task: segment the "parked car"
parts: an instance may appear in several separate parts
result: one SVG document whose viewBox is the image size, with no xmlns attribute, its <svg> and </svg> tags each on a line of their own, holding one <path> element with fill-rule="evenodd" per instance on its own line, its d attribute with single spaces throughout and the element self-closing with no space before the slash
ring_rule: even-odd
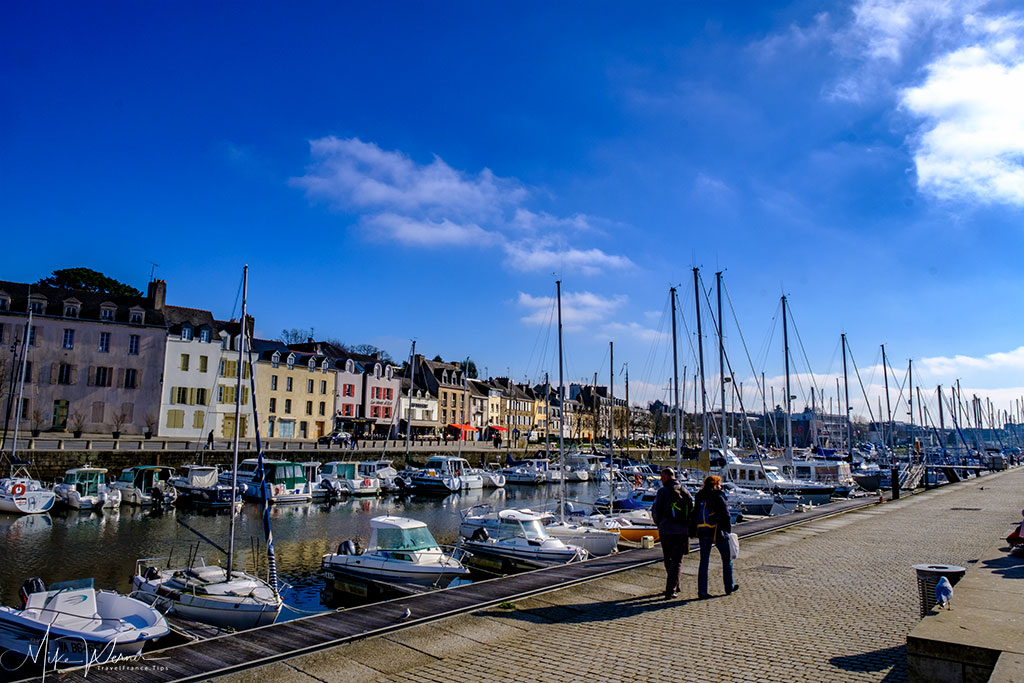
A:
<svg viewBox="0 0 1024 683">
<path fill-rule="evenodd" d="M 335 431 L 328 435 L 322 436 L 318 438 L 317 443 L 323 445 L 347 444 L 350 439 L 350 435 L 343 431 Z"/>
</svg>

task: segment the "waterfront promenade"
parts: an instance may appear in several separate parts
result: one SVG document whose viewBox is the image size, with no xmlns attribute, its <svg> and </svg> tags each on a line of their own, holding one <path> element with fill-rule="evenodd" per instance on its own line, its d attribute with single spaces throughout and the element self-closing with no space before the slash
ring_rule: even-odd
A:
<svg viewBox="0 0 1024 683">
<path fill-rule="evenodd" d="M 236 683 L 270 680 L 303 683 L 354 681 L 588 680 L 853 681 L 906 681 L 905 636 L 920 622 L 914 564 L 936 562 L 967 566 L 1003 543 L 1001 539 L 1019 519 L 1024 469 L 1016 469 L 743 540 L 736 577 L 741 589 L 730 597 L 721 596 L 721 580 L 713 558 L 711 584 L 715 599 L 696 601 L 696 553 L 684 559 L 685 588 L 678 600 L 662 600 L 663 575 L 660 565 L 651 565 L 496 608 L 418 626 L 216 679 Z"/>
</svg>

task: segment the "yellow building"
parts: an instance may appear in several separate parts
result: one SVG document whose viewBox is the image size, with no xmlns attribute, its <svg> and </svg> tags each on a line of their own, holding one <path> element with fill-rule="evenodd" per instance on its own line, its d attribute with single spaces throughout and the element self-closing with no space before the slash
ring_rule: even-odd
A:
<svg viewBox="0 0 1024 683">
<path fill-rule="evenodd" d="M 257 356 L 256 380 L 257 408 L 262 433 L 269 439 L 312 441 L 333 432 L 337 373 L 333 361 L 325 356 L 293 351 L 279 341 L 254 340 L 254 352 Z"/>
</svg>

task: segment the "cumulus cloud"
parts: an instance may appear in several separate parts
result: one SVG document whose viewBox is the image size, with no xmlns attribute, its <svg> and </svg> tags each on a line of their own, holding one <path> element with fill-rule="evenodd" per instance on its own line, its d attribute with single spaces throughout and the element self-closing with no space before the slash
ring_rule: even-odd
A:
<svg viewBox="0 0 1024 683">
<path fill-rule="evenodd" d="M 670 334 L 652 328 L 646 327 L 636 322 L 623 323 L 615 322 L 611 322 L 603 326 L 602 331 L 610 337 L 615 338 L 629 337 L 646 342 L 670 342 L 671 338 Z"/>
<path fill-rule="evenodd" d="M 604 296 L 590 292 L 563 292 L 561 297 L 563 328 L 580 330 L 586 326 L 603 322 L 625 305 L 628 299 L 625 295 Z M 517 304 L 529 312 L 522 319 L 523 323 L 542 325 L 557 320 L 555 312 L 556 298 L 547 296 L 534 296 L 527 293 L 519 292 Z"/>
<path fill-rule="evenodd" d="M 532 193 L 517 179 L 499 177 L 487 168 L 475 174 L 457 171 L 436 155 L 430 163 L 420 164 L 400 152 L 381 149 L 378 145 L 355 138 L 341 139 L 332 136 L 310 141 L 311 162 L 303 176 L 292 178 L 289 184 L 303 190 L 310 202 L 322 202 L 357 217 L 358 226 L 368 237 L 420 247 L 443 246 L 475 247 L 501 245 L 506 253 L 506 266 L 519 270 L 568 270 L 590 275 L 633 266 L 628 258 L 607 253 L 596 247 L 582 249 L 571 244 L 576 235 L 596 233 L 592 218 L 581 213 L 563 217 L 527 208 Z"/>
<path fill-rule="evenodd" d="M 923 371 L 927 372 L 929 376 L 937 378 L 954 378 L 978 371 L 988 371 L 1007 372 L 1024 370 L 1024 345 L 1008 352 L 997 352 L 978 357 L 959 355 L 948 357 L 941 356 L 922 359 L 919 363 Z"/>
<path fill-rule="evenodd" d="M 915 160 L 919 186 L 923 190 L 943 199 L 974 199 L 984 202 L 1001 202 L 1024 205 L 1024 57 L 1024 44 L 1000 31 L 987 42 L 960 49 L 937 60 L 928 67 L 926 78 L 921 85 L 903 91 L 903 104 L 908 111 L 925 121 L 916 143 Z"/>
</svg>

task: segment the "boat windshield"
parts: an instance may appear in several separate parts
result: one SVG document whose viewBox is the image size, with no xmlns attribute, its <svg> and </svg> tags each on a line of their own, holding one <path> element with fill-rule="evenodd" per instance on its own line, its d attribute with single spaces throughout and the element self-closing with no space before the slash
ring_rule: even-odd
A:
<svg viewBox="0 0 1024 683">
<path fill-rule="evenodd" d="M 511 519 L 501 519 L 499 526 L 499 538 L 509 538 L 522 537 L 528 539 L 546 538 L 548 534 L 539 520 L 534 520 L 522 521 Z"/>
<path fill-rule="evenodd" d="M 408 529 L 388 528 L 377 529 L 377 546 L 379 550 L 394 551 L 418 551 L 439 547 L 427 526 Z"/>
</svg>

